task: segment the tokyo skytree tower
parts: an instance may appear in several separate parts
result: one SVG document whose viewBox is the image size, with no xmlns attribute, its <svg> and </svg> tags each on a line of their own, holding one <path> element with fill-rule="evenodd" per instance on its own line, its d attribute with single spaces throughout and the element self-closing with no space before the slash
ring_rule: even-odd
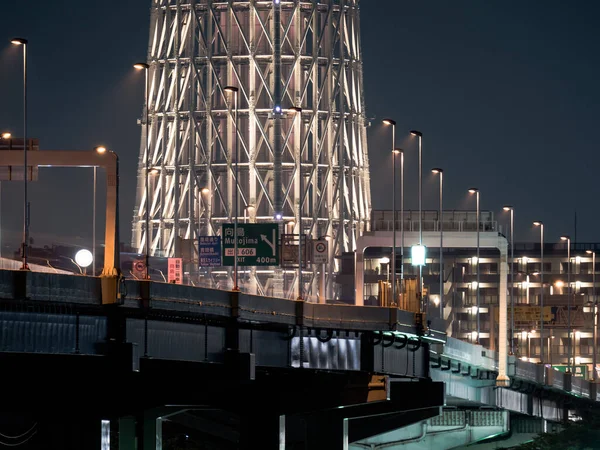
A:
<svg viewBox="0 0 600 450">
<path fill-rule="evenodd" d="M 357 237 L 369 226 L 371 203 L 360 37 L 359 0 L 227 0 L 152 0 L 148 56 L 148 118 L 144 107 L 132 244 L 143 255 L 150 234 L 150 255 L 179 256 L 192 249 L 197 255 L 197 236 L 220 235 L 221 223 L 232 223 L 237 213 L 239 223 L 281 221 L 281 232 L 306 234 L 313 239 L 324 237 L 330 241 L 326 286 L 328 297 L 333 294 L 333 272 L 339 268 L 338 254 L 354 250 Z M 282 269 L 262 270 L 246 267 L 242 290 L 268 295 Z M 313 294 L 320 267 L 307 268 L 302 277 L 306 292 Z M 220 276 L 230 284 L 231 268 L 210 271 L 211 284 Z M 149 205 L 149 231 L 146 230 L 146 209 Z M 237 93 L 225 89 L 226 85 L 239 88 Z M 199 271 L 190 264 L 190 275 Z M 236 212 L 236 185 L 239 198 Z"/>
</svg>

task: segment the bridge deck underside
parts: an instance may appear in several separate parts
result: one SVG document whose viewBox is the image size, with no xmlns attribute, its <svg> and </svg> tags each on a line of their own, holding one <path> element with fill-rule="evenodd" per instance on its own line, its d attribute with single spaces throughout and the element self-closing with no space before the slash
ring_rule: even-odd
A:
<svg viewBox="0 0 600 450">
<path fill-rule="evenodd" d="M 12 388 L 4 396 L 0 412 L 19 414 L 35 413 L 49 421 L 59 404 L 64 410 L 77 411 L 79 416 L 92 420 L 139 415 L 171 404 L 172 412 L 205 408 L 221 410 L 245 423 L 253 423 L 256 427 L 247 441 L 277 444 L 279 416 L 286 416 L 288 440 L 311 441 L 306 448 L 342 448 L 345 420 L 352 424 L 345 430 L 351 440 L 356 440 L 393 429 L 398 423 L 435 416 L 443 402 L 443 387 L 440 383 L 398 381 L 390 384 L 388 401 L 385 389 L 374 401 L 372 376 L 366 372 L 281 369 L 257 367 L 254 379 L 248 378 L 227 361 L 223 364 L 150 359 L 141 359 L 140 371 L 131 371 L 123 348 L 115 347 L 104 356 L 31 354 L 27 353 L 0 353 L 0 365 L 13 368 L 3 373 L 1 380 Z M 34 373 L 43 374 L 37 382 L 31 382 Z M 310 438 L 301 432 L 302 427 L 308 427 Z M 248 429 L 244 426 L 239 429 L 245 434 Z M 257 421 L 257 407 L 261 412 Z"/>
</svg>

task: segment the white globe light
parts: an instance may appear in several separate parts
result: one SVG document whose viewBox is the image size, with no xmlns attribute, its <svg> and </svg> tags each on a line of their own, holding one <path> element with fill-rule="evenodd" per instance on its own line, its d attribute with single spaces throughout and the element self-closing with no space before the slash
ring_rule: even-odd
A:
<svg viewBox="0 0 600 450">
<path fill-rule="evenodd" d="M 86 249 L 82 249 L 77 252 L 75 256 L 75 260 L 78 265 L 82 267 L 87 267 L 91 264 L 93 260 L 93 256 L 91 252 L 90 251 Z"/>
</svg>

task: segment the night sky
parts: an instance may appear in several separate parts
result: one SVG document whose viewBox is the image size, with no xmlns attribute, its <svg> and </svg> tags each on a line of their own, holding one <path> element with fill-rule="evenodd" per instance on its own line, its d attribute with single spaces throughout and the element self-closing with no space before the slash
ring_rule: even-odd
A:
<svg viewBox="0 0 600 450">
<path fill-rule="evenodd" d="M 410 129 L 423 131 L 423 209 L 438 209 L 437 178 L 430 174 L 431 167 L 445 168 L 445 209 L 475 209 L 475 203 L 466 190 L 473 185 L 481 190 L 481 210 L 494 210 L 501 224 L 509 223 L 501 205 L 508 203 L 515 205 L 516 241 L 538 241 L 540 231 L 531 226 L 532 220 L 544 220 L 547 242 L 556 241 L 562 233 L 575 237 L 574 216 L 577 211 L 577 242 L 599 242 L 596 174 L 600 161 L 596 146 L 600 103 L 600 37 L 596 25 L 600 3 L 593 1 L 441 1 L 362 0 L 361 20 L 366 110 L 373 126 L 368 129 L 373 209 L 392 209 L 388 194 L 391 183 L 391 131 L 380 124 L 387 115 L 397 121 L 397 144 L 406 150 L 405 209 L 417 208 L 417 143 L 407 135 Z M 15 36 L 29 38 L 29 137 L 39 137 L 42 149 L 84 150 L 103 143 L 118 153 L 121 161 L 121 240 L 129 243 L 141 129 L 136 123 L 143 107 L 143 73 L 134 71 L 132 63 L 146 58 L 151 0 L 128 0 L 91 2 L 7 0 L 2 3 L 2 26 L 0 30 L 0 130 L 11 130 L 15 137 L 22 135 L 22 52 L 8 41 Z M 92 169 L 41 169 L 40 181 L 30 184 L 31 232 L 36 244 L 52 243 L 89 244 L 92 231 Z M 2 240 L 11 250 L 19 247 L 22 218 L 22 183 L 2 183 Z M 98 224 L 103 223 L 104 199 L 100 188 Z M 99 224 L 98 239 L 103 239 Z"/>
</svg>

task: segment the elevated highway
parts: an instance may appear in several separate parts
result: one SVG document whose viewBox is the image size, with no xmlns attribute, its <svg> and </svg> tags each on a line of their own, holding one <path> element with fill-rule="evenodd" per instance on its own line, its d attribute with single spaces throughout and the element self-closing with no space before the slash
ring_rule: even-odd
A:
<svg viewBox="0 0 600 450">
<path fill-rule="evenodd" d="M 121 282 L 122 302 L 103 306 L 100 278 L 20 271 L 4 270 L 0 272 L 0 359 L 3 363 L 2 380 L 11 388 L 3 401 L 2 416 L 27 418 L 34 414 L 46 428 L 39 435 L 59 446 L 66 427 L 75 427 L 79 447 L 100 448 L 103 432 L 125 448 L 137 439 L 138 448 L 157 448 L 163 427 L 176 423 L 201 433 L 218 448 L 252 448 L 259 443 L 265 448 L 373 448 L 414 445 L 455 445 L 509 433 L 511 418 L 526 417 L 540 421 L 541 429 L 598 407 L 596 385 L 549 368 L 508 358 L 509 387 L 497 387 L 498 355 L 487 349 L 444 336 L 444 323 L 423 323 L 422 316 L 393 308 L 315 304 L 172 284 L 126 280 Z M 55 415 L 60 405 L 74 412 L 68 418 Z"/>
</svg>

